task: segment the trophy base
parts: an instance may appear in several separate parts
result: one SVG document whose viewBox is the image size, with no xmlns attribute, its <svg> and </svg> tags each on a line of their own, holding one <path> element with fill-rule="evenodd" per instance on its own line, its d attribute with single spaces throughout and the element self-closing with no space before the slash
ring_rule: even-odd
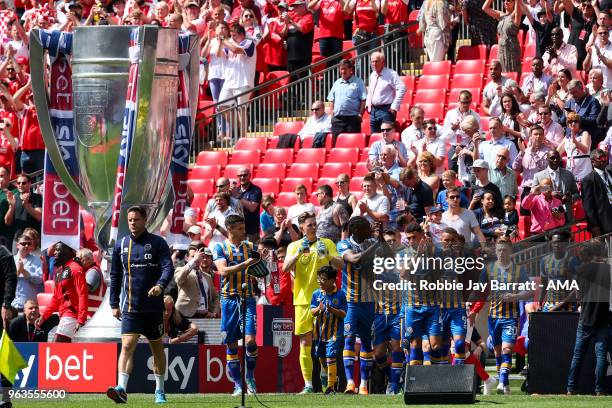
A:
<svg viewBox="0 0 612 408">
<path fill-rule="evenodd" d="M 113 316 L 109 301 L 110 290 L 108 289 L 98 310 L 91 319 L 89 319 L 85 325 L 78 330 L 73 340 L 75 342 L 121 342 L 121 322 L 114 317 Z"/>
</svg>

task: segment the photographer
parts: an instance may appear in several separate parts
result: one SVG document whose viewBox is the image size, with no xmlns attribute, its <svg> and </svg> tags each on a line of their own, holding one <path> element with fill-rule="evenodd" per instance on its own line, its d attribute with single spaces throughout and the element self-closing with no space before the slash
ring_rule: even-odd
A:
<svg viewBox="0 0 612 408">
<path fill-rule="evenodd" d="M 174 274 L 178 289 L 178 295 L 176 301 L 176 309 L 183 315 L 188 317 L 209 318 L 215 318 L 220 316 L 220 307 L 219 298 L 213 282 L 214 271 L 212 269 L 212 252 L 200 243 L 190 245 L 188 251 L 189 255 L 187 264 L 181 267 L 176 268 Z"/>
<path fill-rule="evenodd" d="M 565 210 L 561 200 L 553 196 L 553 185 L 550 178 L 543 178 L 539 185 L 532 189 L 528 195 L 522 201 L 522 207 L 531 211 L 531 233 L 536 234 L 563 226 L 565 223 Z"/>
</svg>

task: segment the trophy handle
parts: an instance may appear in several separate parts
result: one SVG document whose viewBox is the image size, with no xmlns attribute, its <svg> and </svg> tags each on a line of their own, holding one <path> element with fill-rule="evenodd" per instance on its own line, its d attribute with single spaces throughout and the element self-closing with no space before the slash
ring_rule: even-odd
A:
<svg viewBox="0 0 612 408">
<path fill-rule="evenodd" d="M 69 172 L 64 162 L 59 148 L 56 142 L 52 125 L 48 105 L 49 103 L 44 79 L 45 61 L 44 50 L 40 38 L 39 29 L 32 29 L 30 35 L 30 71 L 33 95 L 37 113 L 38 120 L 42 135 L 48 154 L 57 174 L 79 204 L 84 208 L 88 208 L 88 202 L 81 188 L 73 178 Z"/>
<path fill-rule="evenodd" d="M 190 62 L 188 66 L 189 88 L 189 94 L 191 99 L 190 103 L 190 107 L 192 122 L 192 129 L 189 130 L 192 132 L 192 145 L 193 143 L 193 135 L 198 107 L 198 99 L 192 97 L 199 94 L 199 73 L 200 67 L 199 62 L 200 38 L 196 35 L 191 35 L 190 38 L 189 50 L 190 54 Z"/>
</svg>

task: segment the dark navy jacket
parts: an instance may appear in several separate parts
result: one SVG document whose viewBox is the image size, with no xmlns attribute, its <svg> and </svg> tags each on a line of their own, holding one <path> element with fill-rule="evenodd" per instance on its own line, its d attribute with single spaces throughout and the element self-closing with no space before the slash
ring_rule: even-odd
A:
<svg viewBox="0 0 612 408">
<path fill-rule="evenodd" d="M 113 251 L 110 278 L 110 308 L 119 308 L 123 312 L 163 312 L 163 295 L 152 297 L 148 297 L 148 292 L 153 286 L 160 285 L 164 290 L 172 278 L 174 271 L 169 247 L 163 238 L 145 231 L 140 237 L 135 238 L 131 235 L 127 235 L 117 240 Z"/>
</svg>

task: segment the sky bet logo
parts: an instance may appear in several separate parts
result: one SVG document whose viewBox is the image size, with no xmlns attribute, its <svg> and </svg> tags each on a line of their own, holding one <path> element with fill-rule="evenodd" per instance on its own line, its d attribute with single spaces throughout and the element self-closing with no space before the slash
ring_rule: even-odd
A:
<svg viewBox="0 0 612 408">
<path fill-rule="evenodd" d="M 21 371 L 16 378 L 15 384 L 16 388 L 63 389 L 72 392 L 104 392 L 109 385 L 115 384 L 117 349 L 116 343 L 102 344 L 66 344 L 42 343 L 38 344 L 18 343 L 17 346 L 29 366 Z"/>
</svg>

